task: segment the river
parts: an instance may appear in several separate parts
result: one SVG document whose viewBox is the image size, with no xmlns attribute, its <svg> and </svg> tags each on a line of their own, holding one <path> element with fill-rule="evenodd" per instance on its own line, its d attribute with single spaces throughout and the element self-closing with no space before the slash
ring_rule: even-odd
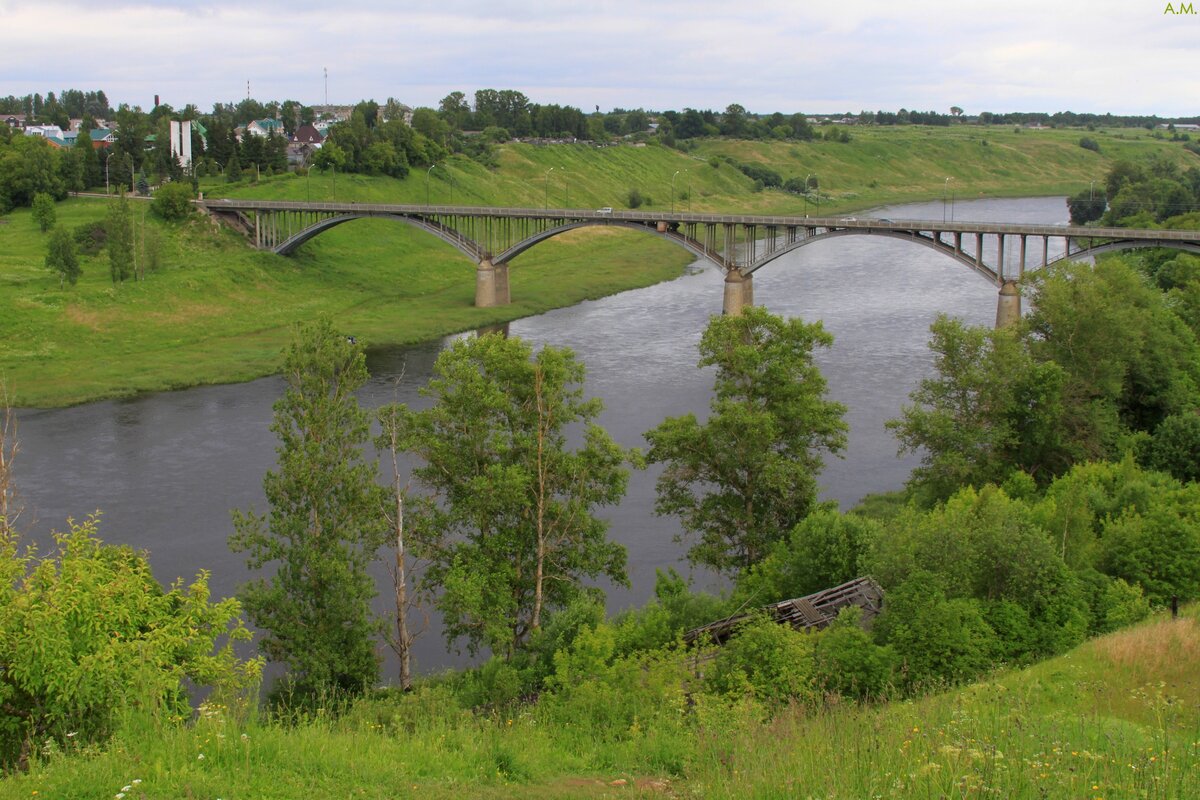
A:
<svg viewBox="0 0 1200 800">
<path fill-rule="evenodd" d="M 17 413 L 21 451 L 16 464 L 17 484 L 25 509 L 20 528 L 44 543 L 49 531 L 100 509 L 102 539 L 147 549 L 156 575 L 164 583 L 208 569 L 214 598 L 230 595 L 249 576 L 242 559 L 227 550 L 232 508 L 266 510 L 261 478 L 274 464 L 276 442 L 268 427 L 282 380 L 274 376 L 242 384 L 205 387 L 53 410 L 23 409 Z M 917 458 L 896 456 L 896 442 L 882 424 L 897 415 L 918 381 L 932 371 L 927 328 L 940 311 L 976 324 L 994 323 L 997 289 L 957 262 L 926 248 L 887 238 L 841 237 L 805 246 L 754 273 L 754 301 L 777 314 L 821 321 L 834 338 L 834 346 L 817 356 L 833 397 L 848 406 L 849 441 L 843 458 L 830 458 L 821 479 L 822 496 L 849 508 L 866 494 L 900 488 Z M 644 446 L 642 434 L 668 416 L 708 410 L 712 372 L 697 370 L 697 343 L 709 316 L 721 312 L 723 281 L 718 268 L 699 262 L 679 279 L 513 322 L 509 333 L 535 343 L 572 347 L 588 368 L 587 393 L 605 400 L 600 422 L 622 445 Z M 677 521 L 653 515 L 655 470 L 634 474 L 623 503 L 606 511 L 613 538 L 628 547 L 631 588 L 607 587 L 610 612 L 640 604 L 652 595 L 656 568 L 675 567 L 687 575 Z M 368 353 L 371 379 L 359 396 L 369 408 L 396 400 L 414 402 L 444 341 Z M 953 208 L 957 221 L 1060 223 L 1068 217 L 1061 197 L 960 201 Z M 418 644 L 418 668 L 423 671 L 462 663 L 433 630 Z M 940 202 L 879 208 L 869 215 L 899 219 L 942 219 L 945 210 Z M 386 613 L 388 593 L 381 567 L 379 610 Z M 720 586 L 710 574 L 696 572 L 697 586 Z"/>
</svg>

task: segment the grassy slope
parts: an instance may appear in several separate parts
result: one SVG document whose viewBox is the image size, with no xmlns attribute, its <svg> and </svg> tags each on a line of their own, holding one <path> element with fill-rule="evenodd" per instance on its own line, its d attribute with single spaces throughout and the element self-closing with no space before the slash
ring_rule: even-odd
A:
<svg viewBox="0 0 1200 800">
<path fill-rule="evenodd" d="M 49 406 L 205 383 L 244 380 L 273 372 L 293 321 L 325 313 L 372 345 L 410 342 L 517 317 L 678 275 L 688 256 L 664 241 L 630 232 L 579 231 L 541 245 L 515 261 L 511 278 L 514 305 L 503 309 L 473 309 L 473 265 L 439 241 L 405 226 L 382 221 L 357 221 L 321 235 L 292 260 L 252 251 L 239 237 L 196 220 L 184 226 L 158 224 L 165 239 L 165 268 L 142 283 L 112 287 L 105 255 L 85 261 L 81 284 L 63 291 L 42 265 L 46 237 L 35 231 L 27 209 L 0 219 L 0 373 L 17 405 Z M 352 199 L 383 202 L 425 202 L 444 203 L 521 206 L 621 207 L 630 187 L 652 197 L 651 208 L 668 208 L 673 175 L 681 208 L 802 213 L 804 200 L 779 191 L 754 192 L 750 180 L 726 163 L 710 166 L 710 157 L 728 155 L 740 161 L 761 161 L 789 177 L 817 173 L 826 199 L 821 210 L 832 213 L 887 202 L 940 196 L 946 176 L 954 176 L 957 196 L 1054 193 L 1077 190 L 1104 173 L 1113 157 L 1163 152 L 1185 164 L 1194 157 L 1175 143 L 1153 141 L 1138 131 L 1092 134 L 1104 149 L 1100 155 L 1078 148 L 1079 131 L 1013 131 L 1006 129 L 855 129 L 852 143 L 813 142 L 800 144 L 711 141 L 689 155 L 660 147 L 508 146 L 500 150 L 500 168 L 492 171 L 464 158 L 411 174 L 403 181 L 352 175 L 284 176 L 232 187 L 210 181 L 205 193 L 280 199 Z M 104 217 L 103 200 L 73 199 L 58 205 L 59 221 L 70 226 Z"/>
<path fill-rule="evenodd" d="M 1061 657 L 951 692 L 876 707 L 834 706 L 816 711 L 791 710 L 766 723 L 736 707 L 707 715 L 700 705 L 669 730 L 635 729 L 587 735 L 589 721 L 580 720 L 583 731 L 547 728 L 535 708 L 482 715 L 444 712 L 432 698 L 400 715 L 392 699 L 365 701 L 341 720 L 322 717 L 289 727 L 235 723 L 213 708 L 190 728 L 134 726 L 103 750 L 45 758 L 28 773 L 0 782 L 0 798 L 112 796 L 136 778 L 141 780 L 128 798 L 288 798 L 304 796 L 385 798 L 542 797 L 868 798 L 989 797 L 1018 798 L 1188 798 L 1200 796 L 1200 632 L 1195 608 L 1178 621 L 1163 618 L 1086 644 Z"/>
</svg>

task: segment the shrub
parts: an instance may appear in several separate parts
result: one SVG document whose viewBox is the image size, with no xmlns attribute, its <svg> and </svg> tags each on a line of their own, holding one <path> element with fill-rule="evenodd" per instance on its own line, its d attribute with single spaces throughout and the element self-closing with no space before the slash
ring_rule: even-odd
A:
<svg viewBox="0 0 1200 800">
<path fill-rule="evenodd" d="M 239 693 L 257 684 L 261 660 L 238 661 L 230 643 L 251 638 L 239 619 L 240 605 L 233 598 L 210 604 L 207 573 L 202 571 L 186 590 L 180 581 L 165 591 L 154 578 L 144 555 L 126 547 L 105 546 L 96 538 L 97 520 L 92 518 L 55 537 L 56 554 L 42 557 L 20 552 L 12 538 L 0 542 L 4 615 L 0 616 L 0 709 L 0 754 L 11 764 L 25 743 L 49 737 L 64 743 L 69 732 L 77 742 L 99 739 L 112 731 L 122 714 L 134 709 L 155 714 L 161 721 L 191 717 L 185 680 L 197 686 L 211 686 L 223 692 Z M 226 643 L 217 648 L 217 640 L 228 634 Z"/>
<path fill-rule="evenodd" d="M 191 188 L 188 184 L 176 181 L 163 185 L 155 193 L 151 208 L 159 217 L 165 220 L 179 220 L 184 219 L 190 214 L 192 209 L 191 202 L 193 195 Z"/>
<path fill-rule="evenodd" d="M 1100 152 L 1100 147 L 1097 141 L 1089 137 L 1084 136 L 1079 141 L 1079 147 L 1098 153 Z"/>
<path fill-rule="evenodd" d="M 843 609 L 831 627 L 817 636 L 814 648 L 814 674 L 817 682 L 825 691 L 860 699 L 881 697 L 891 681 L 895 658 L 891 648 L 877 646 L 869 634 L 860 627 L 861 609 L 853 606 Z"/>
<path fill-rule="evenodd" d="M 107 242 L 107 226 L 102 222 L 88 222 L 74 228 L 72 234 L 76 245 L 80 254 L 91 256 L 97 255 Z"/>
<path fill-rule="evenodd" d="M 760 615 L 741 626 L 733 638 L 723 646 L 706 678 L 707 685 L 714 692 L 731 697 L 750 695 L 770 707 L 779 707 L 793 701 L 810 702 L 816 699 L 817 693 L 814 664 L 814 638 Z"/>
<path fill-rule="evenodd" d="M 627 206 L 632 209 L 638 208 L 645 203 L 649 203 L 649 199 L 644 197 L 637 188 L 632 188 L 628 191 L 627 198 Z"/>
<path fill-rule="evenodd" d="M 1200 481 L 1200 412 L 1185 412 L 1166 417 L 1155 430 L 1149 445 L 1149 463 L 1154 468 L 1170 474 L 1180 481 Z"/>
</svg>

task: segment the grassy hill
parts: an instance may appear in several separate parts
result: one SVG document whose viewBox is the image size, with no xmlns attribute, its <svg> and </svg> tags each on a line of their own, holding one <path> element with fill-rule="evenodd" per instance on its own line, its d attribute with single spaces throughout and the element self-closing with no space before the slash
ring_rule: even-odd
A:
<svg viewBox="0 0 1200 800">
<path fill-rule="evenodd" d="M 565 720 L 554 715 L 555 699 L 497 709 L 463 709 L 436 679 L 408 695 L 387 693 L 359 701 L 341 715 L 322 712 L 271 724 L 217 705 L 203 705 L 193 726 L 159 725 L 136 715 L 107 747 L 81 752 L 43 751 L 28 773 L 0 781 L 0 798 L 126 797 L 132 800 L 179 798 L 410 797 L 433 798 L 693 797 L 714 798 L 1060 798 L 1064 799 L 1191 798 L 1200 796 L 1200 631 L 1194 606 L 1178 621 L 1165 617 L 1087 643 L 1058 658 L 925 698 L 872 706 L 837 704 L 814 708 L 793 707 L 765 720 L 756 705 L 694 703 L 672 686 L 597 694 Z M 647 705 L 631 725 L 613 725 L 631 702 Z"/>
<path fill-rule="evenodd" d="M 145 216 L 163 239 L 163 268 L 142 282 L 112 285 L 105 254 L 83 259 L 84 276 L 77 286 L 59 290 L 57 279 L 42 267 L 47 236 L 37 231 L 27 209 L 0 218 L 0 376 L 16 406 L 55 406 L 142 392 L 254 378 L 274 371 L 293 322 L 319 314 L 331 315 L 339 327 L 371 345 L 401 344 L 484 326 L 679 275 L 690 256 L 666 242 L 630 231 L 585 230 L 558 237 L 515 259 L 510 279 L 514 305 L 495 309 L 473 309 L 474 265 L 433 237 L 388 221 L 364 220 L 338 227 L 310 242 L 293 259 L 255 252 L 239 237 L 199 219 L 173 225 Z M 786 178 L 815 174 L 821 183 L 821 213 L 838 213 L 882 203 L 940 197 L 949 176 L 957 197 L 1048 194 L 1078 191 L 1102 176 L 1114 158 L 1160 154 L 1186 164 L 1198 158 L 1175 143 L 1152 139 L 1146 131 L 1093 132 L 1100 154 L 1078 147 L 1079 132 L 965 127 L 852 129 L 852 141 L 796 143 L 711 140 L 686 153 L 657 146 L 507 145 L 499 149 L 496 170 L 458 156 L 400 180 L 336 174 L 285 175 L 232 185 L 209 179 L 202 185 L 206 195 L 263 198 L 521 206 L 624 207 L 632 188 L 650 200 L 644 208 L 669 209 L 674 178 L 677 209 L 804 213 L 804 198 L 778 190 L 761 191 L 730 162 L 766 164 Z M 68 228 L 105 217 L 105 200 L 74 198 L 58 205 L 58 218 Z"/>
</svg>

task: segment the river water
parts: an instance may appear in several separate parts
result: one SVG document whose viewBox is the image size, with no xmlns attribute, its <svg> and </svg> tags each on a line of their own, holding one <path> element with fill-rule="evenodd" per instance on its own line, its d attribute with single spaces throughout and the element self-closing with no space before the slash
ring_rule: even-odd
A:
<svg viewBox="0 0 1200 800">
<path fill-rule="evenodd" d="M 261 478 L 274 464 L 276 442 L 268 427 L 283 381 L 275 376 L 243 384 L 197 388 L 55 410 L 20 410 L 17 484 L 25 509 L 20 525 L 32 539 L 46 541 L 50 530 L 102 510 L 100 534 L 105 541 L 147 549 L 156 576 L 164 583 L 210 569 L 213 597 L 230 596 L 249 576 L 242 559 L 227 550 L 232 508 L 266 510 Z M 836 341 L 817 357 L 834 398 L 848 406 L 849 442 L 843 458 L 829 458 L 821 480 L 822 496 L 849 508 L 866 494 L 900 488 L 917 459 L 896 457 L 897 444 L 883 424 L 896 415 L 919 380 L 931 372 L 927 327 L 941 311 L 975 324 L 993 324 L 998 290 L 963 265 L 926 248 L 883 237 L 842 237 L 806 246 L 767 265 L 754 275 L 754 301 L 777 314 L 821 321 Z M 621 444 L 644 447 L 643 433 L 669 415 L 706 414 L 712 386 L 712 372 L 696 369 L 698 339 L 709 317 L 721 311 L 723 280 L 719 269 L 701 262 L 676 280 L 512 322 L 509 333 L 535 343 L 572 347 L 588 368 L 587 393 L 605 400 L 600 422 Z M 607 587 L 610 612 L 640 604 L 652 595 L 655 569 L 673 567 L 688 575 L 676 520 L 653 515 L 655 469 L 633 475 L 624 501 L 604 514 L 611 522 L 610 536 L 628 547 L 631 588 Z M 371 408 L 395 400 L 414 403 L 445 340 L 368 354 L 371 380 L 359 396 Z M 956 220 L 1045 223 L 1066 222 L 1064 198 L 958 201 L 953 209 Z M 433 630 L 419 641 L 417 658 L 420 671 L 463 663 Z M 880 208 L 870 215 L 898 219 L 943 219 L 942 202 Z M 381 566 L 379 610 L 386 613 L 390 595 Z M 713 575 L 692 573 L 699 587 L 720 588 Z"/>
</svg>

